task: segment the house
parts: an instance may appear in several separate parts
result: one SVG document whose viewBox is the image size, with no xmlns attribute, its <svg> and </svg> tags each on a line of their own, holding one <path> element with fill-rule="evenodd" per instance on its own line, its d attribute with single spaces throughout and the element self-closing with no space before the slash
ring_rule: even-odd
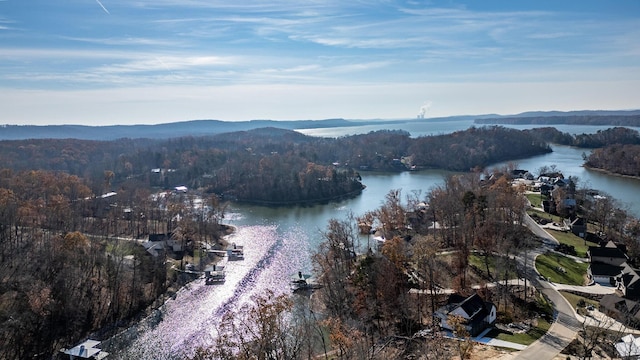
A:
<svg viewBox="0 0 640 360">
<path fill-rule="evenodd" d="M 640 303 L 633 300 L 623 298 L 615 294 L 605 294 L 599 302 L 599 310 L 611 316 L 613 315 L 617 319 L 626 325 L 636 327 L 640 322 Z"/>
<path fill-rule="evenodd" d="M 601 263 L 596 263 L 591 263 L 587 270 L 587 274 L 589 279 L 594 282 L 600 285 L 605 286 L 616 286 L 616 277 L 620 275 L 623 267 Z"/>
<path fill-rule="evenodd" d="M 181 258 L 185 249 L 182 247 L 188 247 L 192 245 L 192 241 L 182 241 L 174 239 L 174 233 L 165 234 L 159 233 L 161 234 L 150 234 L 148 241 L 142 243 L 143 246 L 152 256 L 157 257 L 162 254 L 166 253 L 177 259 Z M 179 228 L 175 229 L 179 231 Z"/>
<path fill-rule="evenodd" d="M 640 337 L 636 338 L 631 334 L 629 334 L 621 338 L 621 341 L 615 344 L 616 351 L 617 351 L 622 359 L 638 359 L 640 356 Z"/>
<path fill-rule="evenodd" d="M 523 169 L 515 169 L 511 171 L 511 177 L 514 179 L 518 179 L 533 180 L 534 178 L 532 174 L 528 171 Z"/>
<path fill-rule="evenodd" d="M 573 234 L 580 237 L 581 238 L 585 238 L 587 233 L 587 222 L 584 218 L 580 217 L 575 217 L 573 220 L 569 219 L 565 219 L 565 224 L 570 230 Z"/>
<path fill-rule="evenodd" d="M 599 246 L 588 247 L 587 255 L 591 264 L 587 270 L 587 274 L 590 280 L 604 286 L 614 286 L 619 287 L 619 283 L 622 279 L 622 271 L 628 259 L 627 255 L 621 248 L 611 241 Z"/>
<path fill-rule="evenodd" d="M 589 259 L 592 264 L 597 262 L 611 265 L 620 266 L 624 263 L 629 259 L 625 252 L 618 246 L 612 241 L 610 241 L 603 245 L 589 247 L 587 254 Z"/>
<path fill-rule="evenodd" d="M 597 247 L 589 247 L 587 254 L 591 263 L 587 271 L 589 278 L 593 281 L 603 285 L 614 285 L 624 298 L 636 299 L 640 298 L 640 275 L 638 271 L 630 266 L 627 262 L 629 258 L 626 254 L 625 247 L 609 241 L 605 244 Z"/>
<path fill-rule="evenodd" d="M 551 191 L 554 189 L 553 185 L 552 185 L 542 182 L 540 186 L 540 190 L 541 194 L 545 196 L 549 196 L 551 195 Z"/>
<path fill-rule="evenodd" d="M 441 328 L 447 329 L 452 331 L 454 330 L 448 322 L 451 316 L 460 316 L 465 320 L 464 324 L 467 331 L 471 336 L 476 336 L 486 329 L 494 324 L 496 319 L 496 307 L 493 303 L 485 302 L 477 293 L 465 298 L 458 294 L 451 294 L 446 305 L 437 310 L 433 317 L 439 318 Z"/>
<path fill-rule="evenodd" d="M 616 283 L 618 290 L 622 293 L 624 297 L 634 299 L 640 298 L 640 276 L 637 270 L 633 268 L 625 262 L 622 266 L 621 274 L 616 278 L 617 282 Z"/>
</svg>

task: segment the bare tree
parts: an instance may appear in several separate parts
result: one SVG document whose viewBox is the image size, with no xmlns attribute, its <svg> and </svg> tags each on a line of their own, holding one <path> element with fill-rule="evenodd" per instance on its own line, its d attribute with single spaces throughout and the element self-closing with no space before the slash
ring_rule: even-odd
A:
<svg viewBox="0 0 640 360">
<path fill-rule="evenodd" d="M 430 302 L 431 314 L 435 313 L 437 305 L 437 284 L 442 264 L 438 260 L 437 253 L 441 246 L 440 242 L 432 235 L 430 236 L 422 236 L 417 238 L 414 248 L 413 256 L 413 260 L 417 265 L 420 272 L 426 284 L 423 284 L 422 288 L 428 290 L 428 295 Z M 431 315 L 432 324 L 434 320 Z"/>
<path fill-rule="evenodd" d="M 329 221 L 328 231 L 323 234 L 325 241 L 321 243 L 317 251 L 313 256 L 314 266 L 318 274 L 322 274 L 318 281 L 323 285 L 323 289 L 319 294 L 327 308 L 329 315 L 339 318 L 346 318 L 350 312 L 350 295 L 347 290 L 348 288 L 348 279 L 355 263 L 354 242 L 357 235 L 352 224 L 347 221 L 340 221 L 333 219 Z"/>
<path fill-rule="evenodd" d="M 252 302 L 242 307 L 238 313 L 227 313 L 220 323 L 218 337 L 214 349 L 202 349 L 197 352 L 194 359 L 285 360 L 295 360 L 303 358 L 305 343 L 305 332 L 298 322 L 293 320 L 291 314 L 293 307 L 293 302 L 288 296 L 284 295 L 275 296 L 274 292 L 268 291 L 264 294 L 253 296 Z"/>
</svg>

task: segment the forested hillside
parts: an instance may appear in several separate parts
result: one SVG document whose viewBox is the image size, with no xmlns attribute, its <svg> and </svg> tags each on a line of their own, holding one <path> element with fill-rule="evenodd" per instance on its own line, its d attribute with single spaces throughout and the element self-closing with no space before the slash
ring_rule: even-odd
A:
<svg viewBox="0 0 640 360">
<path fill-rule="evenodd" d="M 100 329 L 116 328 L 158 299 L 177 278 L 170 277 L 165 257 L 153 257 L 137 242 L 124 239 L 147 238 L 150 232 L 166 233 L 186 224 L 175 221 L 175 213 L 187 214 L 182 207 L 177 207 L 182 200 L 177 199 L 174 207 L 168 200 L 164 203 L 152 202 L 148 191 L 124 192 L 115 197 L 111 203 L 101 198 L 94 198 L 88 186 L 79 177 L 59 172 L 35 171 L 13 172 L 7 169 L 0 171 L 0 359 L 22 359 L 48 356 L 61 347 L 74 343 L 91 332 Z M 203 241 L 215 241 L 222 232 L 214 218 L 200 224 L 189 224 L 190 233 L 182 232 L 184 238 Z M 127 219 L 123 217 L 125 208 L 135 209 L 137 217 Z M 198 237 L 196 231 L 206 226 L 208 238 Z M 163 207 L 178 209 L 174 211 L 157 211 Z"/>
<path fill-rule="evenodd" d="M 599 125 L 622 126 L 629 126 L 636 127 L 640 126 L 640 114 L 636 111 L 585 111 L 583 112 L 573 112 L 561 113 L 563 112 L 521 114 L 520 116 L 508 116 L 496 118 L 492 118 L 476 119 L 474 122 L 478 124 L 539 124 L 557 125 L 561 124 L 568 125 Z"/>
<path fill-rule="evenodd" d="M 617 174 L 636 177 L 640 176 L 640 145 L 613 145 L 607 147 L 593 150 L 590 155 L 586 158 L 585 165 L 592 168 L 600 169 Z"/>
<path fill-rule="evenodd" d="M 561 132 L 555 128 L 551 127 L 545 127 L 543 128 L 536 128 L 522 131 L 529 133 L 543 141 L 564 145 L 586 148 L 596 148 L 618 144 L 640 144 L 640 134 L 635 130 L 623 127 L 615 127 L 604 130 L 600 130 L 595 133 L 589 134 L 579 134 L 575 135 Z"/>
<path fill-rule="evenodd" d="M 357 193 L 362 188 L 357 171 L 373 170 L 384 171 L 403 171 L 412 169 L 437 168 L 455 171 L 468 171 L 474 168 L 483 168 L 493 163 L 535 155 L 551 151 L 546 143 L 525 132 L 500 127 L 471 128 L 446 135 L 411 138 L 408 133 L 400 131 L 381 131 L 338 138 L 319 138 L 306 136 L 293 131 L 269 128 L 203 137 L 184 137 L 166 140 L 136 139 L 123 139 L 111 141 L 98 141 L 67 139 L 0 141 L 0 162 L 7 168 L 15 170 L 39 169 L 64 172 L 84 178 L 93 192 L 97 194 L 112 190 L 105 188 L 105 176 L 109 173 L 109 183 L 114 187 L 153 187 L 168 188 L 183 185 L 230 197 L 237 200 L 268 203 L 282 203 L 320 201 Z"/>
</svg>

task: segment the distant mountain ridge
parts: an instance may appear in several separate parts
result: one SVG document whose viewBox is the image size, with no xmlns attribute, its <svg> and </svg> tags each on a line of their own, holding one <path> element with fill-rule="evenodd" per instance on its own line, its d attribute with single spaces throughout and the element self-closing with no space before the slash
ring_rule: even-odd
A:
<svg viewBox="0 0 640 360">
<path fill-rule="evenodd" d="M 77 125 L 1 125 L 0 130 L 0 140 L 49 139 L 63 139 L 70 138 L 86 140 L 113 140 L 123 138 L 139 138 L 162 139 L 186 136 L 201 136 L 240 131 L 245 131 L 259 128 L 272 127 L 291 130 L 296 129 L 330 127 L 353 126 L 358 124 L 342 119 L 327 119 L 325 120 L 303 120 L 285 121 L 263 120 L 240 121 L 236 122 L 216 120 L 196 120 L 150 125 L 121 125 L 99 126 Z"/>
<path fill-rule="evenodd" d="M 475 119 L 473 123 L 482 124 L 499 124 L 522 125 L 530 124 L 541 125 L 604 125 L 615 126 L 640 127 L 640 110 L 616 111 L 592 110 L 578 111 L 562 112 L 558 111 L 538 112 L 527 112 L 515 115 L 495 117 L 488 117 L 480 119 Z"/>
<path fill-rule="evenodd" d="M 119 125 L 101 126 L 79 125 L 0 125 L 0 140 L 51 139 L 112 140 L 124 138 L 137 139 L 141 138 L 156 139 L 164 139 L 187 136 L 202 136 L 270 127 L 290 130 L 301 129 L 391 124 L 401 121 L 406 122 L 427 122 L 437 120 L 460 121 L 473 119 L 476 123 L 483 124 L 514 123 L 512 122 L 535 123 L 536 119 L 546 119 L 552 123 L 566 123 L 565 118 L 604 117 L 612 116 L 617 117 L 625 117 L 629 116 L 640 117 L 640 110 L 622 111 L 585 110 L 568 112 L 552 111 L 545 112 L 541 111 L 528 112 L 512 115 L 487 114 L 483 115 L 464 115 L 445 117 L 417 119 L 393 119 L 347 120 L 342 118 L 318 120 L 261 120 L 239 121 L 205 120 L 195 120 L 149 125 Z"/>
</svg>

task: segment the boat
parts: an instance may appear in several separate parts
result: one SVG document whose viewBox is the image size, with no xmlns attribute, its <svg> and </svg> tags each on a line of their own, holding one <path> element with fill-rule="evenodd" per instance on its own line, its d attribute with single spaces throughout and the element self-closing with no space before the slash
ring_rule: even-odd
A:
<svg viewBox="0 0 640 360">
<path fill-rule="evenodd" d="M 89 339 L 84 342 L 70 349 L 62 348 L 60 352 L 69 356 L 70 359 L 89 359 L 98 360 L 105 359 L 109 354 L 98 347 L 101 342 L 99 341 Z"/>
<path fill-rule="evenodd" d="M 318 289 L 321 287 L 310 274 L 304 274 L 299 271 L 297 275 L 293 275 L 290 284 L 291 290 L 294 292 L 308 291 L 311 290 Z"/>
<path fill-rule="evenodd" d="M 209 285 L 223 283 L 226 279 L 226 273 L 223 266 L 218 265 L 214 265 L 205 269 L 205 283 Z"/>
<path fill-rule="evenodd" d="M 233 243 L 227 248 L 227 256 L 229 261 L 233 261 L 244 260 L 244 247 Z"/>
</svg>

